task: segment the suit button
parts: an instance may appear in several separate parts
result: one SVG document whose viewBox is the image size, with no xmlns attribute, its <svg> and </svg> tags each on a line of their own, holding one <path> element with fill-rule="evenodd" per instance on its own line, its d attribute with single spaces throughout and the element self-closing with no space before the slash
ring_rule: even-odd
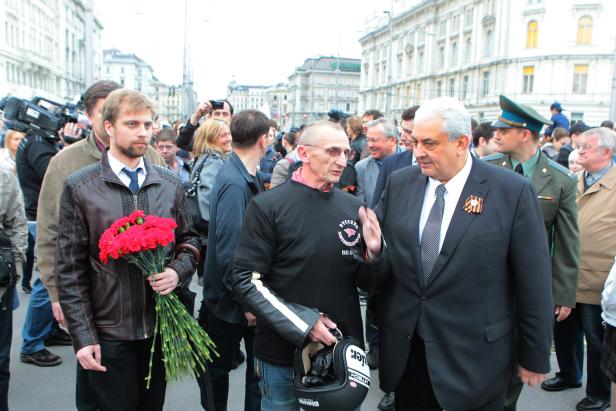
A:
<svg viewBox="0 0 616 411">
<path fill-rule="evenodd" d="M 427 299 L 425 296 L 421 296 L 421 300 L 424 301 L 428 300 Z"/>
<path fill-rule="evenodd" d="M 409 335 L 408 334 L 407 338 L 410 342 L 412 339 L 413 338 Z"/>
</svg>

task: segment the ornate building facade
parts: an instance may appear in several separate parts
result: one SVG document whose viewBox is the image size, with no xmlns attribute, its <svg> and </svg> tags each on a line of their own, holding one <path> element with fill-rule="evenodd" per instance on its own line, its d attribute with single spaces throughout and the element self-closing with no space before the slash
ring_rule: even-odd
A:
<svg viewBox="0 0 616 411">
<path fill-rule="evenodd" d="M 50 98 L 60 102 L 77 100 L 89 84 L 100 77 L 102 61 L 101 34 L 103 26 L 93 13 L 93 0 L 5 0 L 0 2 L 0 89 L 3 95 L 10 94 L 23 98 L 38 96 Z"/>
<path fill-rule="evenodd" d="M 405 108 L 437 96 L 450 96 L 460 99 L 478 120 L 492 120 L 498 112 L 498 95 L 504 94 L 515 100 L 533 107 L 548 117 L 552 101 L 561 102 L 568 117 L 595 125 L 608 118 L 612 101 L 612 79 L 615 68 L 616 27 L 609 17 L 616 15 L 616 2 L 609 0 L 438 0 L 415 1 L 394 0 L 394 12 L 379 21 L 375 28 L 361 38 L 362 58 L 360 97 L 360 110 L 377 108 L 397 117 Z"/>
</svg>

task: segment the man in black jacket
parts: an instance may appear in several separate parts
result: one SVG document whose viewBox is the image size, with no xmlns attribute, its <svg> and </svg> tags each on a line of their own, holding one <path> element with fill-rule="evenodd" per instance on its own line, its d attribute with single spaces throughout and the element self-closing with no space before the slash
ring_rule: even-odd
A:
<svg viewBox="0 0 616 411">
<path fill-rule="evenodd" d="M 34 266 L 34 253 L 38 204 L 38 199 L 43 179 L 51 159 L 60 149 L 61 140 L 58 134 L 33 129 L 21 142 L 16 155 L 16 169 L 19 181 L 24 197 L 25 209 L 28 222 L 28 248 L 24 270 L 24 276 L 30 279 Z M 47 350 L 44 346 L 59 345 L 70 345 L 71 341 L 67 333 L 60 329 L 54 319 L 50 298 L 40 278 L 37 278 L 32 287 L 28 288 L 27 284 L 23 287 L 25 292 L 31 293 L 22 333 L 23 337 L 23 343 L 21 347 L 20 358 L 22 362 L 40 366 L 58 366 L 62 361 L 61 357 Z M 72 125 L 66 125 L 65 132 L 72 129 Z"/>
<path fill-rule="evenodd" d="M 231 292 L 232 258 L 238 243 L 240 230 L 247 205 L 254 196 L 264 190 L 264 185 L 257 167 L 268 146 L 269 119 L 261 112 L 254 110 L 244 110 L 232 118 L 230 130 L 233 137 L 233 152 L 230 158 L 221 168 L 215 181 L 211 195 L 208 243 L 205 266 L 204 296 L 201 309 L 199 322 L 205 327 L 212 339 L 216 342 L 220 356 L 213 358 L 210 371 L 216 410 L 226 410 L 229 384 L 229 373 L 237 356 L 237 347 L 243 338 L 245 344 L 247 366 L 246 373 L 245 402 L 244 411 L 256 411 L 260 409 L 260 398 L 257 379 L 254 372 L 253 348 L 255 317 L 240 305 Z"/>
<path fill-rule="evenodd" d="M 146 391 L 144 379 L 147 375 L 155 320 L 154 293 L 166 295 L 180 287 L 179 292 L 188 293 L 187 286 L 194 272 L 199 256 L 197 235 L 190 226 L 191 222 L 184 203 L 184 191 L 177 175 L 168 169 L 153 165 L 143 157 L 148 147 L 154 112 L 153 104 L 144 96 L 134 90 L 120 89 L 109 94 L 103 107 L 104 128 L 110 138 L 110 147 L 103 152 L 100 162 L 81 169 L 66 179 L 61 201 L 57 240 L 56 277 L 59 299 L 72 339 L 77 358 L 83 368 L 89 371 L 90 384 L 100 410 L 163 410 L 166 384 L 159 342 L 155 351 L 150 390 Z M 158 217 L 173 218 L 177 225 L 174 244 L 165 247 L 166 269 L 148 280 L 137 267 L 122 260 L 112 260 L 105 265 L 100 261 L 98 244 L 102 234 L 114 221 L 139 209 Z"/>
</svg>

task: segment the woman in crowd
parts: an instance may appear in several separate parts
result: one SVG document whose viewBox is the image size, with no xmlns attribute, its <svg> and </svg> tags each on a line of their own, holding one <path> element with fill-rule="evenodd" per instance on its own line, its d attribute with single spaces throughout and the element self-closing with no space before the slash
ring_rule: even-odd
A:
<svg viewBox="0 0 616 411">
<path fill-rule="evenodd" d="M 192 182 L 195 173 L 199 173 L 199 178 L 197 196 L 202 219 L 209 222 L 210 216 L 210 198 L 215 179 L 222 166 L 232 151 L 232 139 L 228 123 L 224 120 L 211 118 L 205 121 L 197 130 L 194 137 L 193 153 L 195 160 L 191 177 Z M 208 233 L 200 231 L 202 248 L 202 260 L 198 268 L 199 285 L 203 285 L 204 272 L 203 271 L 203 265 L 207 248 L 207 243 Z"/>
<path fill-rule="evenodd" d="M 361 155 L 363 150 L 366 145 L 366 136 L 364 135 L 362 119 L 358 116 L 353 116 L 347 119 L 346 131 L 348 136 L 350 140 L 351 151 L 351 156 L 348 161 L 353 165 L 361 159 Z"/>
<path fill-rule="evenodd" d="M 12 130 L 8 130 L 5 136 L 4 143 L 4 148 L 0 149 L 0 167 L 11 171 L 15 176 L 16 174 L 15 161 L 16 153 L 20 143 L 24 137 L 24 134 L 20 132 Z"/>
<path fill-rule="evenodd" d="M 568 163 L 568 167 L 571 172 L 575 174 L 576 174 L 583 170 L 581 166 L 578 161 L 579 155 L 578 150 L 576 149 L 569 154 Z"/>
<path fill-rule="evenodd" d="M 286 132 L 282 139 L 282 145 L 288 154 L 276 164 L 273 170 L 271 178 L 271 188 L 273 188 L 288 180 L 289 175 L 289 171 L 294 163 L 300 160 L 298 155 L 295 149 L 297 145 L 299 138 L 294 132 Z"/>
</svg>

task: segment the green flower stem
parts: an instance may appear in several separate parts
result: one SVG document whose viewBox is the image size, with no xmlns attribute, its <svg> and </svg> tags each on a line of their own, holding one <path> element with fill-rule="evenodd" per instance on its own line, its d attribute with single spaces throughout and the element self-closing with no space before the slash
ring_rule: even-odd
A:
<svg viewBox="0 0 616 411">
<path fill-rule="evenodd" d="M 177 381 L 186 376 L 198 375 L 204 371 L 206 361 L 211 361 L 212 353 L 218 356 L 215 344 L 208 335 L 199 325 L 192 315 L 188 313 L 176 294 L 172 293 L 162 296 L 155 292 L 155 308 L 156 318 L 153 335 L 153 341 L 150 354 L 148 374 L 146 378 L 146 389 L 150 386 L 154 352 L 156 348 L 156 339 L 159 338 L 165 372 L 166 381 Z M 165 258 L 162 246 L 155 249 L 133 254 L 124 255 L 128 262 L 136 266 L 148 277 L 164 271 L 165 267 Z"/>
</svg>

